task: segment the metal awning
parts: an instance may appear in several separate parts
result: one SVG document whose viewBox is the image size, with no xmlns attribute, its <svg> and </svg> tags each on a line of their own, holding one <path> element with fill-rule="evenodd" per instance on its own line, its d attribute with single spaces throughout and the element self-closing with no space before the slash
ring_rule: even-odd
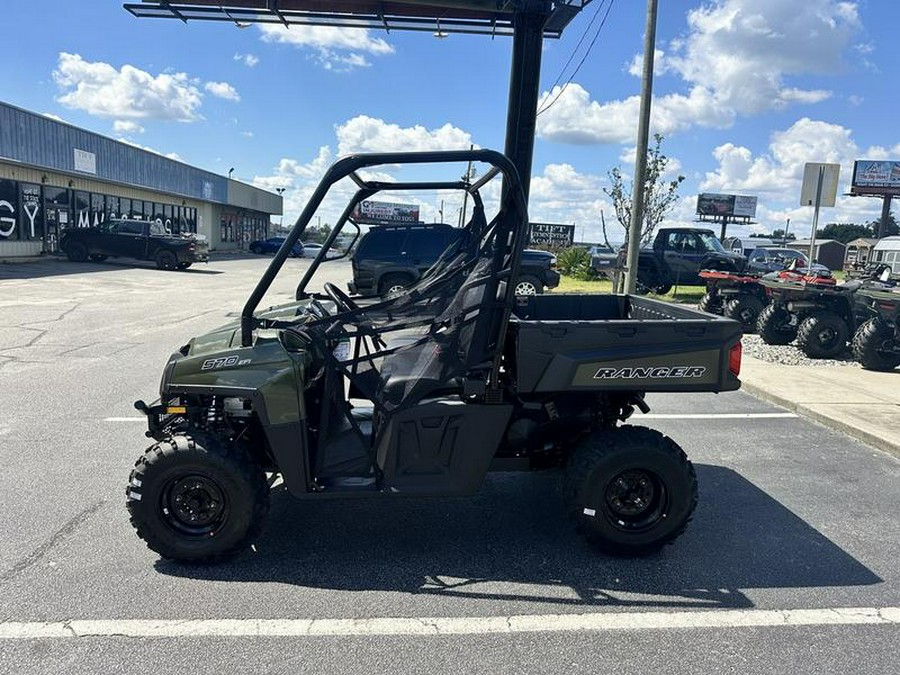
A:
<svg viewBox="0 0 900 675">
<path fill-rule="evenodd" d="M 513 36 L 513 18 L 522 3 L 509 0 L 466 0 L 459 2 L 429 2 L 413 0 L 392 2 L 375 2 L 360 0 L 311 1 L 307 0 L 187 0 L 176 1 L 157 0 L 124 3 L 124 8 L 138 18 L 171 18 L 183 21 L 215 21 L 232 22 L 239 26 L 257 23 L 281 24 L 287 27 L 294 25 L 344 27 L 390 30 L 409 30 L 442 33 L 460 33 Z M 563 0 L 550 3 L 551 11 L 543 29 L 544 37 L 559 38 L 567 24 L 592 0 Z"/>
</svg>

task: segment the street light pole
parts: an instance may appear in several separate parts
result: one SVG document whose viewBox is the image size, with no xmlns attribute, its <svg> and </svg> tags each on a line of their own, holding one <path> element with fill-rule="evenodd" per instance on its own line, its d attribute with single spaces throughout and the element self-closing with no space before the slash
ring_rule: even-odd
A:
<svg viewBox="0 0 900 675">
<path fill-rule="evenodd" d="M 641 225 L 643 221 L 644 197 L 652 93 L 656 24 L 658 0 L 648 0 L 648 7 L 645 34 L 641 97 L 633 188 L 631 217 L 629 228 L 627 259 L 625 275 L 625 293 L 630 294 L 635 292 L 637 276 Z"/>
</svg>

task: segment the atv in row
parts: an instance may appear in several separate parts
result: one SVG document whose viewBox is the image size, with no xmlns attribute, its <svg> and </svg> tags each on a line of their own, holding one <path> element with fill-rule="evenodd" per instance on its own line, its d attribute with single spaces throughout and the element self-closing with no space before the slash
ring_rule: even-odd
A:
<svg viewBox="0 0 900 675">
<path fill-rule="evenodd" d="M 852 339 L 854 356 L 866 369 L 889 370 L 900 364 L 900 351 L 897 332 L 898 291 L 886 265 L 870 270 L 866 276 L 839 284 L 832 278 L 812 277 L 786 271 L 764 275 L 759 282 L 766 290 L 771 302 L 759 314 L 756 329 L 763 341 L 772 345 L 786 345 L 796 340 L 796 346 L 810 358 L 834 358 L 843 353 Z"/>
<path fill-rule="evenodd" d="M 739 322 L 745 332 L 755 332 L 759 318 L 769 303 L 769 292 L 760 282 L 767 273 L 758 270 L 730 271 L 708 269 L 701 271 L 699 276 L 706 281 L 707 292 L 699 301 L 699 309 L 714 314 L 722 315 Z M 834 285 L 835 281 L 826 270 L 817 270 L 812 275 L 806 268 L 797 268 L 795 260 L 793 264 L 785 269 L 772 272 L 767 275 L 787 280 L 808 282 L 824 285 Z M 793 340 L 793 335 L 787 342 Z"/>
</svg>

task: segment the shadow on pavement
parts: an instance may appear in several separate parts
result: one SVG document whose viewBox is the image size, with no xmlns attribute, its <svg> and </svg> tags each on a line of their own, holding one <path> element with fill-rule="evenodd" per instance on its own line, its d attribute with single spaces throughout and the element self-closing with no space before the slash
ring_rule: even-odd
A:
<svg viewBox="0 0 900 675">
<path fill-rule="evenodd" d="M 108 260 L 101 262 L 94 262 L 74 263 L 62 258 L 51 257 L 44 260 L 31 262 L 0 264 L 0 280 L 19 280 L 78 274 L 110 272 L 130 268 L 148 270 L 164 274 L 185 274 L 216 275 L 225 273 L 220 270 L 208 269 L 204 263 L 195 263 L 191 268 L 184 270 L 158 270 L 152 262 L 124 259 Z"/>
<path fill-rule="evenodd" d="M 701 503 L 687 532 L 666 550 L 646 558 L 622 559 L 596 554 L 574 531 L 564 517 L 559 491 L 559 474 L 490 475 L 478 496 L 466 499 L 348 499 L 296 500 L 283 492 L 273 494 L 272 510 L 255 555 L 245 555 L 225 564 L 207 567 L 185 566 L 160 560 L 155 565 L 162 574 L 206 580 L 272 582 L 346 591 L 388 591 L 495 600 L 535 601 L 574 606 L 736 608 L 753 606 L 741 590 L 755 588 L 835 587 L 876 584 L 881 579 L 797 516 L 734 471 L 720 466 L 696 465 L 701 487 Z"/>
</svg>

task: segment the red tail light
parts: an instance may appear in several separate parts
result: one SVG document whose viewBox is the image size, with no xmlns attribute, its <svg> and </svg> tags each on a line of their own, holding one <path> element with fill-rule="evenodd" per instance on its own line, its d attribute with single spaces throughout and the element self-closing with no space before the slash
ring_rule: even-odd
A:
<svg viewBox="0 0 900 675">
<path fill-rule="evenodd" d="M 730 350 L 729 355 L 729 369 L 732 374 L 736 376 L 740 375 L 742 356 L 742 344 L 739 340 Z"/>
</svg>

